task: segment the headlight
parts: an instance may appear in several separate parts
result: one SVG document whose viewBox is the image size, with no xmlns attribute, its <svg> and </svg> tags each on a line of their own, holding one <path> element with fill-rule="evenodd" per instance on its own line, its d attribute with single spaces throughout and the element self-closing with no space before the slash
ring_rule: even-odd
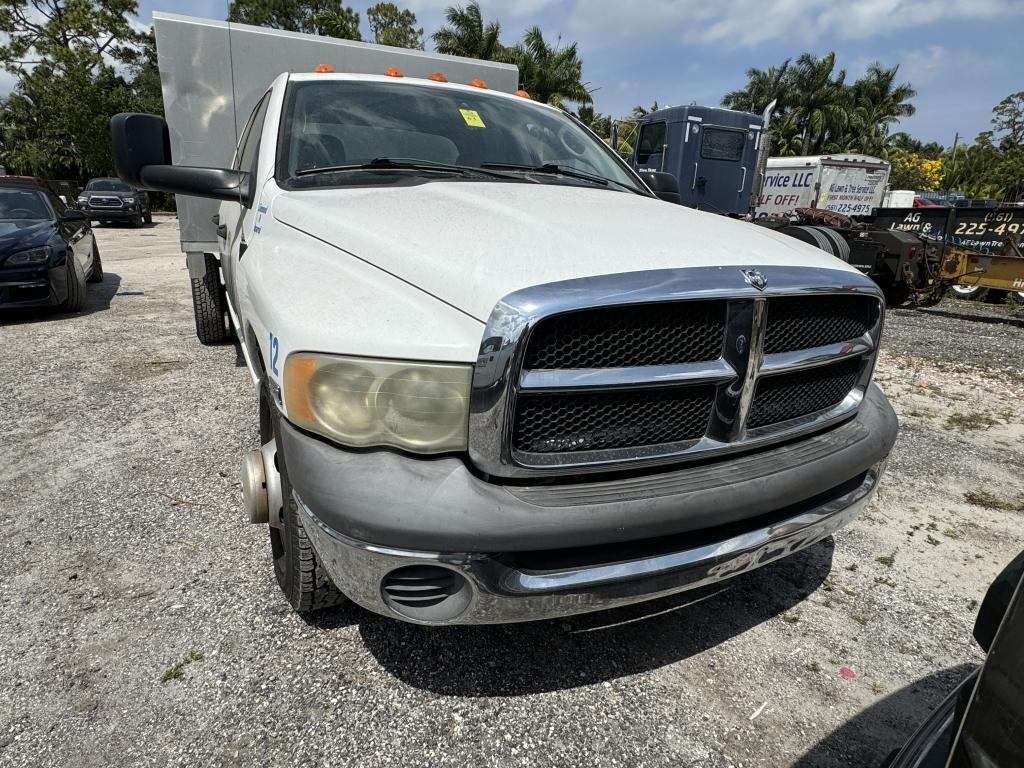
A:
<svg viewBox="0 0 1024 768">
<path fill-rule="evenodd" d="M 132 204 L 136 201 L 134 197 L 125 197 L 124 199 L 123 197 L 123 202 L 127 204 Z"/>
<path fill-rule="evenodd" d="M 17 266 L 30 266 L 45 263 L 49 258 L 51 254 L 51 249 L 47 246 L 26 250 L 12 254 L 4 262 L 4 266 L 10 267 Z"/>
<path fill-rule="evenodd" d="M 78 203 L 82 204 L 88 202 L 88 198 L 84 196 L 81 196 L 77 198 Z"/>
<path fill-rule="evenodd" d="M 284 400 L 288 417 L 296 425 L 350 446 L 393 446 L 420 453 L 434 453 L 467 449 L 469 397 L 473 367 L 468 365 L 427 363 L 348 357 L 310 353 L 294 353 L 287 358 L 284 371 Z"/>
</svg>

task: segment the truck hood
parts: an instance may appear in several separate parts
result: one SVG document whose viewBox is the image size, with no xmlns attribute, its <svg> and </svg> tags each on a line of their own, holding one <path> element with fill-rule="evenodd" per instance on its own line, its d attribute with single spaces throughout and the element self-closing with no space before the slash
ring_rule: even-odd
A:
<svg viewBox="0 0 1024 768">
<path fill-rule="evenodd" d="M 563 185 L 489 182 L 431 182 L 414 185 L 284 192 L 273 200 L 271 213 L 278 221 L 345 251 L 485 322 L 500 298 L 522 288 L 557 281 L 615 273 L 696 266 L 746 267 L 801 266 L 856 270 L 813 247 L 755 225 L 625 192 Z"/>
</svg>

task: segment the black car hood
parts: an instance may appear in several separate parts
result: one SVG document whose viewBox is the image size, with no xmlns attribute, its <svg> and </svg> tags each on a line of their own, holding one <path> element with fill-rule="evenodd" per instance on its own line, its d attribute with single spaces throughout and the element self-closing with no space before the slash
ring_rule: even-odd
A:
<svg viewBox="0 0 1024 768">
<path fill-rule="evenodd" d="M 0 220 L 0 258 L 15 252 L 47 244 L 54 232 L 55 225 L 52 221 L 44 220 Z"/>
</svg>

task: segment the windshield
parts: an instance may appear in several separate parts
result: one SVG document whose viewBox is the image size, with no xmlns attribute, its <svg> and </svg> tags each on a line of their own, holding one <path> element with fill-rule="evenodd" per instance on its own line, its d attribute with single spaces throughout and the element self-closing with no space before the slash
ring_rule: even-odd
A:
<svg viewBox="0 0 1024 768">
<path fill-rule="evenodd" d="M 84 190 L 89 191 L 131 192 L 132 188 L 124 182 L 114 179 L 94 179 L 89 181 Z"/>
<path fill-rule="evenodd" d="M 370 164 L 373 160 L 394 159 L 405 161 L 402 168 L 378 166 L 369 173 L 410 172 L 408 165 L 416 161 L 471 169 L 492 168 L 493 172 L 462 176 L 476 180 L 514 179 L 566 184 L 600 186 L 610 189 L 644 190 L 605 146 L 564 114 L 547 109 L 525 99 L 510 99 L 480 89 L 479 93 L 398 82 L 327 81 L 294 83 L 290 86 L 288 112 L 278 154 L 278 179 L 288 188 L 367 182 L 367 173 L 317 173 L 316 169 Z M 563 176 L 561 169 L 577 174 Z M 432 172 L 444 175 L 441 167 Z"/>
<path fill-rule="evenodd" d="M 0 220 L 40 220 L 51 219 L 53 216 L 41 192 L 21 189 L 0 189 Z"/>
</svg>

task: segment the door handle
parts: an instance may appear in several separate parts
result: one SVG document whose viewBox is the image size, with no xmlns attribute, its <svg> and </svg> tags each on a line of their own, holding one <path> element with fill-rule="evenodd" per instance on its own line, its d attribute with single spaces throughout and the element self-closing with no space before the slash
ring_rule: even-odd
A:
<svg viewBox="0 0 1024 768">
<path fill-rule="evenodd" d="M 218 237 L 227 240 L 227 226 L 223 224 L 219 224 L 216 229 Z"/>
</svg>

